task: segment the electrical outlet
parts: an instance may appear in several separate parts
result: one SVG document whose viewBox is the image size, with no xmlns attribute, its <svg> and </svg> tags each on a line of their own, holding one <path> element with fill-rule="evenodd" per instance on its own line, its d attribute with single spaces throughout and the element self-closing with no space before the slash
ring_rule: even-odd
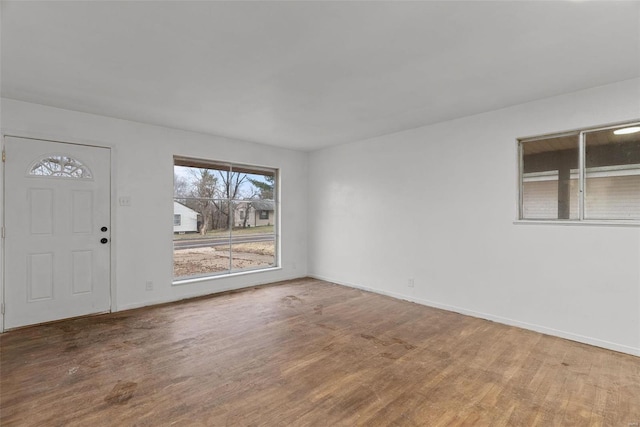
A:
<svg viewBox="0 0 640 427">
<path fill-rule="evenodd" d="M 414 278 L 409 278 L 407 283 L 408 287 L 413 288 L 414 286 Z"/>
<path fill-rule="evenodd" d="M 147 281 L 145 285 L 146 292 L 147 291 L 152 291 L 153 289 L 153 282 L 151 281 Z"/>
</svg>

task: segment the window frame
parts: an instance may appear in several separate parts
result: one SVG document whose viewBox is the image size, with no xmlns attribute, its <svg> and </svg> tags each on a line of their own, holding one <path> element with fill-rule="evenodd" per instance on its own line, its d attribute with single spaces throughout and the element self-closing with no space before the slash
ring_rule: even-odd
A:
<svg viewBox="0 0 640 427">
<path fill-rule="evenodd" d="M 633 120 L 607 125 L 577 129 L 569 131 L 546 134 L 535 136 L 516 138 L 517 150 L 516 149 L 517 161 L 517 196 L 516 217 L 515 224 L 550 224 L 573 225 L 602 225 L 631 226 L 635 227 L 640 226 L 640 219 L 585 219 L 586 178 L 585 157 L 586 153 L 585 134 L 607 130 L 635 126 L 640 126 L 640 119 Z M 566 219 L 551 218 L 547 219 L 538 218 L 534 219 L 523 218 L 524 210 L 523 185 L 524 183 L 524 168 L 523 145 L 531 141 L 536 141 L 574 135 L 578 135 L 578 218 Z"/>
<path fill-rule="evenodd" d="M 273 199 L 274 209 L 273 225 L 274 229 L 274 260 L 273 265 L 260 267 L 237 270 L 231 269 L 219 272 L 212 272 L 208 274 L 189 276 L 173 277 L 172 286 L 176 286 L 193 283 L 231 277 L 264 272 L 282 269 L 281 258 L 280 208 L 280 169 L 272 167 L 206 159 L 174 155 L 172 167 L 179 166 L 220 170 L 228 168 L 232 171 L 238 171 L 246 173 L 272 175 L 274 178 Z M 229 218 L 231 228 L 233 225 L 233 214 Z M 232 203 L 238 201 L 230 198 L 227 202 Z M 175 200 L 173 194 L 171 199 Z M 231 238 L 232 233 L 228 234 Z M 230 239 L 230 248 L 232 244 Z"/>
</svg>

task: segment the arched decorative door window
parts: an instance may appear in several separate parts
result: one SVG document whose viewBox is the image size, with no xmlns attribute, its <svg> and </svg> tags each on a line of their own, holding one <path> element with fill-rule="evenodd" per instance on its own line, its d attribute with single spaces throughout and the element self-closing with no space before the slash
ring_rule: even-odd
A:
<svg viewBox="0 0 640 427">
<path fill-rule="evenodd" d="M 92 174 L 88 167 L 80 161 L 72 156 L 61 154 L 52 154 L 33 162 L 26 173 L 31 176 L 41 176 L 83 179 L 92 179 Z"/>
</svg>

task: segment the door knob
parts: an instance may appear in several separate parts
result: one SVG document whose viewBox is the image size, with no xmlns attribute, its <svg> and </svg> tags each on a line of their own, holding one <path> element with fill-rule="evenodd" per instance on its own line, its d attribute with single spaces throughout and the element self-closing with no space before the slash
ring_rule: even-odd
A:
<svg viewBox="0 0 640 427">
<path fill-rule="evenodd" d="M 109 241 L 108 240 L 107 238 L 103 238 L 99 241 L 103 244 L 105 244 Z"/>
<path fill-rule="evenodd" d="M 102 226 L 104 227 L 101 227 L 101 231 L 103 232 L 107 232 L 108 228 L 106 226 Z"/>
</svg>

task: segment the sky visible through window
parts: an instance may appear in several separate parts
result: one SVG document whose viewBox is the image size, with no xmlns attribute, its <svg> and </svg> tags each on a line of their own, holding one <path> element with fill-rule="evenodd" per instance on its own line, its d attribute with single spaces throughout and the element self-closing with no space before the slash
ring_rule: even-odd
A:
<svg viewBox="0 0 640 427">
<path fill-rule="evenodd" d="M 273 185 L 267 180 L 267 176 L 259 174 L 242 173 L 242 175 L 246 175 L 246 179 L 241 184 L 236 198 L 241 199 L 260 198 L 260 189 L 253 184 L 252 181 L 262 183 L 266 185 Z M 174 168 L 174 176 L 188 185 L 192 185 L 197 179 L 194 175 L 194 170 L 198 170 L 201 168 L 196 168 L 176 165 Z M 214 177 L 220 179 L 220 173 L 226 173 L 223 171 L 212 170 L 214 171 Z M 175 196 L 178 197 L 185 196 L 185 194 L 180 194 L 176 193 Z M 175 191 L 179 191 L 177 187 Z"/>
</svg>

